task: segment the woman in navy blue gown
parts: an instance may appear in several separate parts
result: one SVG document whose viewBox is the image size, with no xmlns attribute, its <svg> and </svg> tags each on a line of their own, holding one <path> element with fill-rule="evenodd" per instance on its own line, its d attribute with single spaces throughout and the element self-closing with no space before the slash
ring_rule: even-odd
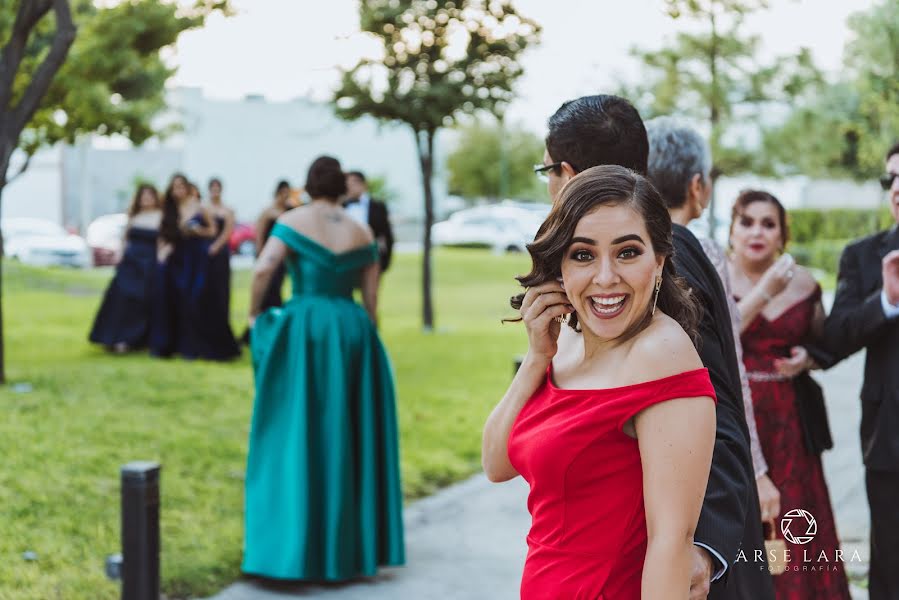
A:
<svg viewBox="0 0 899 600">
<path fill-rule="evenodd" d="M 237 355 L 232 350 L 218 347 L 215 327 L 220 324 L 209 315 L 207 304 L 213 286 L 210 282 L 210 247 L 217 232 L 213 215 L 201 204 L 198 190 L 180 173 L 172 177 L 164 198 L 160 238 L 159 263 L 157 271 L 157 300 L 154 304 L 154 315 L 150 343 L 151 354 L 158 356 L 168 356 L 177 353 L 188 359 L 202 358 L 213 360 L 227 360 Z"/>
<path fill-rule="evenodd" d="M 209 283 L 206 305 L 206 317 L 204 321 L 208 326 L 208 333 L 206 339 L 210 354 L 207 358 L 220 359 L 234 358 L 240 354 L 239 347 L 230 325 L 231 274 L 229 240 L 234 227 L 235 220 L 234 211 L 222 202 L 222 184 L 220 179 L 214 177 L 208 184 L 209 198 L 208 210 L 211 214 L 215 224 L 216 236 L 209 246 L 208 254 L 210 258 Z"/>
<path fill-rule="evenodd" d="M 128 211 L 128 219 L 122 256 L 117 266 L 115 274 L 106 291 L 89 335 L 90 341 L 105 346 L 108 350 L 120 353 L 146 346 L 150 324 L 153 282 L 156 262 L 157 240 L 161 217 L 159 194 L 152 185 L 144 184 L 137 189 Z"/>
</svg>

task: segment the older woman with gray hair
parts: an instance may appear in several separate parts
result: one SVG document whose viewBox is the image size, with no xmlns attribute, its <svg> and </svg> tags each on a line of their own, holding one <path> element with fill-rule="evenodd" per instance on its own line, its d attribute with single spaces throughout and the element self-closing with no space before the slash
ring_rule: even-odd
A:
<svg viewBox="0 0 899 600">
<path fill-rule="evenodd" d="M 648 177 L 660 193 L 668 208 L 673 223 L 684 225 L 701 216 L 709 204 L 712 190 L 711 171 L 711 154 L 707 143 L 693 128 L 672 117 L 659 117 L 645 122 L 649 140 Z M 739 368 L 745 414 L 750 437 L 750 445 L 760 504 L 762 521 L 772 521 L 780 512 L 780 494 L 768 475 L 768 467 L 760 446 L 749 383 L 743 362 L 743 353 L 740 338 L 740 316 L 731 288 L 725 251 L 711 238 L 699 239 L 704 251 L 718 272 L 728 301 Z"/>
</svg>

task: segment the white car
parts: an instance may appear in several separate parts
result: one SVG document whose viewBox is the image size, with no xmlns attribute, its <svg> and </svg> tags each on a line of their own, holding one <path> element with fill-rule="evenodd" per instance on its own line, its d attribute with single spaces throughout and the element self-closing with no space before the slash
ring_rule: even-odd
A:
<svg viewBox="0 0 899 600">
<path fill-rule="evenodd" d="M 128 222 L 128 216 L 123 213 L 115 213 L 101 216 L 91 222 L 86 231 L 86 240 L 93 253 L 93 259 L 96 266 L 115 265 L 123 252 L 123 241 Z"/>
<path fill-rule="evenodd" d="M 4 241 L 4 255 L 27 264 L 38 266 L 67 266 L 83 268 L 91 267 L 92 261 L 91 251 L 83 238 L 68 232 L 61 226 L 49 220 L 26 218 L 5 219 L 0 224 Z"/>
<path fill-rule="evenodd" d="M 516 206 L 500 205 L 491 205 L 461 210 L 454 213 L 447 220 L 434 224 L 432 228 L 432 242 L 436 245 L 475 246 L 485 246 L 497 251 L 526 251 L 526 245 L 532 242 L 537 231 L 544 219 L 541 212 Z"/>
</svg>

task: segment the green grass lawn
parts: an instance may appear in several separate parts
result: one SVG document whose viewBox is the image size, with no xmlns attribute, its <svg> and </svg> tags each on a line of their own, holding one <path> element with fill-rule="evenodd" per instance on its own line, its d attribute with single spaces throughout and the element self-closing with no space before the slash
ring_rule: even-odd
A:
<svg viewBox="0 0 899 600">
<path fill-rule="evenodd" d="M 243 477 L 252 400 L 252 376 L 248 358 L 232 364 L 149 359 L 146 355 L 112 356 L 86 343 L 86 335 L 111 271 L 80 272 L 30 269 L 6 262 L 3 282 L 8 386 L 0 389 L 0 456 L 0 598 L 94 600 L 119 598 L 119 584 L 107 581 L 102 571 L 105 555 L 119 551 L 119 466 L 134 459 L 158 460 L 163 464 L 161 483 L 163 590 L 171 598 L 209 595 L 238 576 L 241 550 Z M 420 327 L 419 256 L 399 254 L 383 282 L 379 309 L 383 337 L 392 358 L 398 385 L 403 481 L 407 498 L 417 498 L 479 469 L 480 426 L 512 377 L 512 358 L 527 346 L 523 326 L 499 322 L 509 314 L 508 297 L 518 289 L 512 277 L 528 268 L 526 255 L 495 256 L 483 250 L 438 250 L 435 259 L 436 333 L 423 334 Z M 242 330 L 248 299 L 248 272 L 236 273 L 232 320 L 236 330 Z M 38 560 L 24 561 L 25 551 L 35 551 Z"/>
</svg>

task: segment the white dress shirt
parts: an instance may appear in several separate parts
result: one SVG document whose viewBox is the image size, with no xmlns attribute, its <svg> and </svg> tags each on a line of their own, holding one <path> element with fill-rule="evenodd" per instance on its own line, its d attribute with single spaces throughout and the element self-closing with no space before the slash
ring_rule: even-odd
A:
<svg viewBox="0 0 899 600">
<path fill-rule="evenodd" d="M 370 195 L 366 192 L 361 195 L 357 201 L 347 205 L 346 210 L 350 217 L 363 224 L 367 225 L 370 205 Z"/>
<path fill-rule="evenodd" d="M 899 317 L 899 305 L 894 305 L 890 304 L 886 294 L 885 290 L 882 290 L 880 297 L 883 310 L 886 317 L 888 319 Z"/>
</svg>

